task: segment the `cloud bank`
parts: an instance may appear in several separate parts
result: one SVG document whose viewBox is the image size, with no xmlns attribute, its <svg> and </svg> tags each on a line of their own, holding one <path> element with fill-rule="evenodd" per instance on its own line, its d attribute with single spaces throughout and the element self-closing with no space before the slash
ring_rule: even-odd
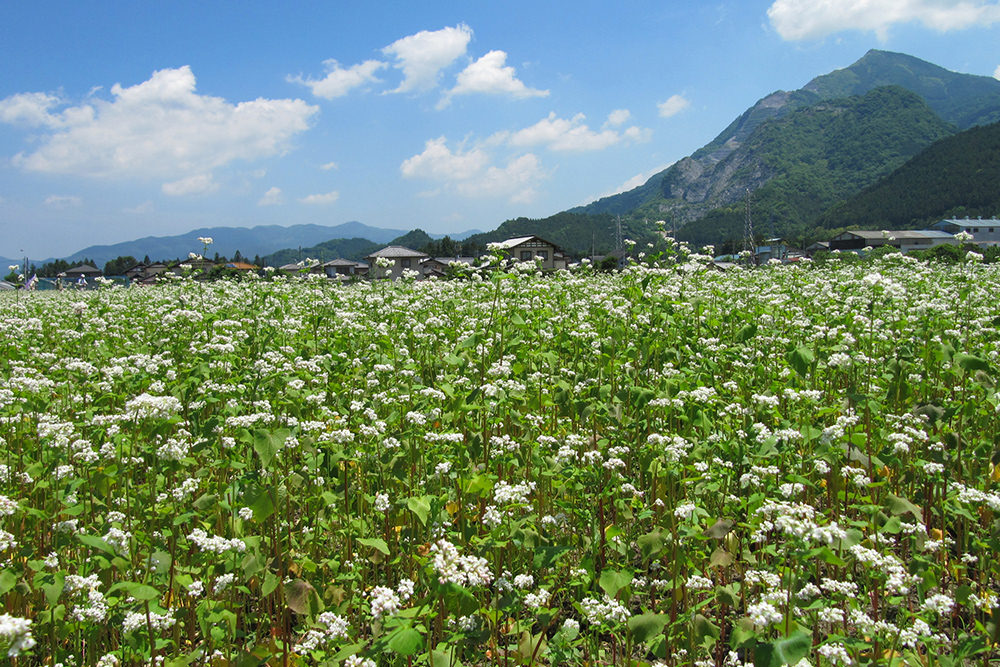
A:
<svg viewBox="0 0 1000 667">
<path fill-rule="evenodd" d="M 941 32 L 964 29 L 976 26 L 988 26 L 1000 21 L 1000 4 L 981 0 L 776 0 L 767 11 L 771 24 L 783 39 L 791 41 L 819 39 L 831 34 L 848 30 L 874 32 L 882 41 L 886 38 L 890 28 L 896 24 L 917 22 L 930 29 Z"/>
<path fill-rule="evenodd" d="M 261 99 L 233 104 L 221 98 L 197 94 L 195 76 L 188 66 L 155 71 L 149 80 L 128 88 L 116 83 L 111 89 L 112 100 L 92 99 L 77 106 L 68 106 L 63 99 L 44 93 L 22 93 L 0 100 L 0 121 L 41 129 L 39 148 L 14 156 L 13 164 L 29 171 L 99 177 L 128 177 L 174 179 L 162 186 L 166 194 L 178 195 L 214 190 L 212 171 L 238 160 L 250 161 L 279 154 L 287 150 L 293 137 L 307 129 L 318 108 L 298 99 Z"/>
</svg>

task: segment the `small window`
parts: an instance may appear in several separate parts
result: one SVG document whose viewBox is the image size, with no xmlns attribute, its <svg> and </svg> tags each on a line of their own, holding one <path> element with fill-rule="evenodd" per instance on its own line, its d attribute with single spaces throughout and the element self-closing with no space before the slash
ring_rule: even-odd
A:
<svg viewBox="0 0 1000 667">
<path fill-rule="evenodd" d="M 547 261 L 549 257 L 548 256 L 548 251 L 546 250 L 540 250 L 536 253 L 543 261 Z"/>
<path fill-rule="evenodd" d="M 407 258 L 403 259 L 401 259 L 401 267 L 405 269 L 407 269 L 411 267 L 411 259 Z"/>
<path fill-rule="evenodd" d="M 521 250 L 520 253 L 520 261 L 531 261 L 533 257 L 531 250 Z"/>
</svg>

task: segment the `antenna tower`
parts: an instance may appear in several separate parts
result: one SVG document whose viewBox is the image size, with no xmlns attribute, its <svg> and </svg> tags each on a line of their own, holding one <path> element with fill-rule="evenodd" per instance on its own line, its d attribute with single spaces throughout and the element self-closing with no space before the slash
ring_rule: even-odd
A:
<svg viewBox="0 0 1000 667">
<path fill-rule="evenodd" d="M 621 217 L 619 214 L 616 218 L 616 241 L 617 249 L 621 250 L 623 246 L 623 242 L 621 221 Z"/>
<path fill-rule="evenodd" d="M 750 206 L 750 191 L 748 187 L 746 190 L 745 207 L 744 242 L 744 250 L 749 253 L 747 261 L 752 266 L 755 262 L 755 246 L 753 225 L 751 217 Z"/>
</svg>

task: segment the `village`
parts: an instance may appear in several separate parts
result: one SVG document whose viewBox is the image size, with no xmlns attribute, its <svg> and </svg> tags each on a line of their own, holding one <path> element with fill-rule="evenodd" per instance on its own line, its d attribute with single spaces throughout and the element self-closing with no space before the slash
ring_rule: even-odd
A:
<svg viewBox="0 0 1000 667">
<path fill-rule="evenodd" d="M 218 262 L 194 254 L 186 260 L 169 262 L 138 262 L 119 275 L 107 275 L 95 266 L 86 263 L 71 267 L 52 278 L 29 277 L 26 267 L 21 282 L 0 281 L 0 289 L 85 289 L 109 282 L 122 285 L 152 285 L 171 276 L 208 279 L 245 274 L 322 275 L 331 280 L 345 281 L 411 278 L 418 280 L 448 278 L 480 266 L 479 256 L 432 256 L 424 252 L 398 245 L 389 245 L 359 260 L 339 258 L 324 262 L 308 259 L 275 267 L 255 265 L 238 258 L 234 261 Z M 852 230 L 839 233 L 828 241 L 815 243 L 804 249 L 792 248 L 783 238 L 770 238 L 752 245 L 753 251 L 738 255 L 723 255 L 712 258 L 711 268 L 727 270 L 739 265 L 757 266 L 770 263 L 795 263 L 825 253 L 851 253 L 862 256 L 878 248 L 893 248 L 904 254 L 931 249 L 942 245 L 957 246 L 969 243 L 985 248 L 1000 246 L 1000 219 L 965 219 L 942 219 L 925 229 L 886 231 Z M 529 235 L 507 239 L 491 245 L 491 249 L 514 261 L 535 263 L 540 271 L 553 271 L 569 268 L 579 261 L 557 245 L 537 235 Z M 620 269 L 628 264 L 629 251 L 620 248 L 610 253 L 581 258 L 583 262 L 604 270 Z"/>
</svg>

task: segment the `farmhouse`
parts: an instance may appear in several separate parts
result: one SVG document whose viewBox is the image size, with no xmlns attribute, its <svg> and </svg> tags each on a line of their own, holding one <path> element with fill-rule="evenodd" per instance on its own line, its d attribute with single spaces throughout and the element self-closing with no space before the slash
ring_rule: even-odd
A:
<svg viewBox="0 0 1000 667">
<path fill-rule="evenodd" d="M 82 264 L 68 269 L 64 272 L 67 279 L 78 279 L 82 278 L 87 279 L 96 277 L 102 274 L 100 270 L 93 266 L 88 264 Z"/>
<path fill-rule="evenodd" d="M 497 244 L 508 257 L 520 261 L 531 261 L 539 257 L 542 269 L 565 269 L 568 262 L 564 252 L 556 245 L 536 235 L 508 239 Z"/>
<path fill-rule="evenodd" d="M 447 276 L 450 266 L 457 263 L 472 267 L 476 265 L 476 258 L 471 256 L 455 256 L 453 257 L 429 257 L 421 263 L 421 269 L 425 277 L 443 277 Z"/>
<path fill-rule="evenodd" d="M 903 254 L 912 250 L 924 250 L 938 245 L 958 243 L 953 234 L 935 229 L 928 230 L 899 230 L 888 232 L 869 230 L 856 230 L 843 232 L 829 241 L 829 250 L 859 251 L 867 247 L 874 248 L 887 245 L 899 249 Z"/>
<path fill-rule="evenodd" d="M 325 274 L 330 278 L 348 278 L 352 276 L 360 276 L 368 274 L 369 266 L 363 262 L 359 262 L 346 259 L 339 258 L 327 262 L 322 265 Z"/>
<path fill-rule="evenodd" d="M 931 225 L 931 229 L 948 233 L 953 235 L 962 232 L 969 234 L 973 237 L 971 242 L 981 245 L 995 245 L 1000 244 L 1000 220 L 996 219 L 945 219 Z"/>
<path fill-rule="evenodd" d="M 405 270 L 419 271 L 420 263 L 429 258 L 428 254 L 401 246 L 393 245 L 377 251 L 365 257 L 370 266 L 369 275 L 374 278 L 388 278 L 395 279 L 401 277 Z M 378 260 L 392 262 L 386 266 L 380 266 Z"/>
<path fill-rule="evenodd" d="M 157 277 L 169 270 L 166 264 L 157 262 L 148 264 L 140 263 L 126 270 L 124 274 L 131 282 L 142 284 L 153 284 L 157 281 Z"/>
</svg>

